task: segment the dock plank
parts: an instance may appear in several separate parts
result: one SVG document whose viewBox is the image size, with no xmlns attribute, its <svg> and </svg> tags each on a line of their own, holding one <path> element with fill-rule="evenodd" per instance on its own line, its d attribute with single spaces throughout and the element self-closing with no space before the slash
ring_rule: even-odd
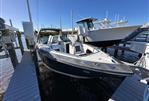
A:
<svg viewBox="0 0 149 101">
<path fill-rule="evenodd" d="M 3 101 L 41 101 L 41 99 L 40 95 L 38 82 L 36 73 L 35 66 L 31 57 L 31 56 L 30 52 L 25 51 L 21 63 L 17 65 L 16 69 L 11 79 L 10 83 L 6 92 L 4 95 L 4 97 Z"/>
<path fill-rule="evenodd" d="M 134 75 L 131 77 L 127 77 L 122 83 L 116 91 L 112 96 L 109 101 L 146 101 L 145 98 L 148 99 L 149 97 L 149 95 L 147 91 L 149 87 L 147 84 L 144 84 L 139 81 L 140 79 L 138 75 Z"/>
</svg>

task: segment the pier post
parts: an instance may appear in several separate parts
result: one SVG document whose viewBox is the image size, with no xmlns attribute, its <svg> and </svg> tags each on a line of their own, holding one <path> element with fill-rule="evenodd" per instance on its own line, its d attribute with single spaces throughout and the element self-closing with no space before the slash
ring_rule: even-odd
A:
<svg viewBox="0 0 149 101">
<path fill-rule="evenodd" d="M 2 44 L 3 46 L 7 46 L 5 50 L 5 47 L 4 50 L 7 56 L 7 51 L 6 50 L 7 48 L 11 61 L 14 68 L 15 70 L 15 68 L 18 63 L 18 61 L 15 50 L 13 43 L 13 42 L 15 39 L 16 38 L 11 35 L 15 34 L 11 32 L 13 31 L 13 32 L 16 30 L 11 30 L 8 28 L 7 30 L 5 24 L 5 20 L 1 18 L 0 19 L 0 24 L 1 34 Z"/>
<path fill-rule="evenodd" d="M 27 38 L 25 38 L 26 46 L 27 44 L 27 49 L 29 49 L 29 42 Z"/>
<path fill-rule="evenodd" d="M 123 50 L 122 50 L 122 54 L 123 56 L 125 51 Z M 126 43 L 125 44 L 124 42 L 123 47 L 126 47 Z"/>
<path fill-rule="evenodd" d="M 15 68 L 18 63 L 18 62 L 15 50 L 13 43 L 7 43 L 6 46 L 7 44 L 7 49 L 9 53 L 10 58 L 12 62 L 14 68 L 15 70 Z"/>
<path fill-rule="evenodd" d="M 114 57 L 117 57 L 118 50 L 117 46 L 114 52 Z M 118 44 L 115 45 L 118 46 Z"/>
<path fill-rule="evenodd" d="M 17 32 L 17 34 L 19 45 L 21 50 L 22 56 L 24 52 L 24 49 L 21 37 L 21 33 L 19 32 Z"/>
</svg>

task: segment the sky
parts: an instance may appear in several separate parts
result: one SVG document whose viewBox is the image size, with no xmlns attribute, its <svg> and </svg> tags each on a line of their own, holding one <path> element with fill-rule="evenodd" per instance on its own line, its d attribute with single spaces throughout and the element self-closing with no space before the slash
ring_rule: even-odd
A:
<svg viewBox="0 0 149 101">
<path fill-rule="evenodd" d="M 112 20 L 115 20 L 115 16 L 118 15 L 121 20 L 124 16 L 128 20 L 128 24 L 131 25 L 136 25 L 143 24 L 147 22 L 149 22 L 149 0 L 29 0 L 30 4 L 31 11 L 34 27 L 36 29 L 38 29 L 42 27 L 59 27 L 60 25 L 60 20 L 61 18 L 62 27 L 65 28 L 71 28 L 72 17 L 71 16 L 71 11 L 73 11 L 73 18 L 74 26 L 76 26 L 76 21 L 82 18 L 89 17 L 94 17 L 100 19 L 104 19 L 102 18 L 106 17 L 106 12 L 108 12 L 108 18 Z M 7 24 L 9 24 L 9 19 L 11 19 L 14 26 L 22 30 L 22 22 L 25 21 L 29 21 L 29 17 L 28 16 L 26 0 L 0 0 L 0 17 L 4 18 Z"/>
</svg>

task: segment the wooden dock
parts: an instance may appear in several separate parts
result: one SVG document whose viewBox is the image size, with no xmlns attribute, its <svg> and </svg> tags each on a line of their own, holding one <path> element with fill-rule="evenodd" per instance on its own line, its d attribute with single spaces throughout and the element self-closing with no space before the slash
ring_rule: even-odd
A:
<svg viewBox="0 0 149 101">
<path fill-rule="evenodd" d="M 149 85 L 141 83 L 140 81 L 140 77 L 138 75 L 134 75 L 130 77 L 126 77 L 125 79 L 115 92 L 112 96 L 111 99 L 107 100 L 110 101 L 148 101 L 149 97 L 149 92 L 148 94 L 149 90 L 148 92 L 149 88 Z"/>
<path fill-rule="evenodd" d="M 10 81 L 10 83 L 6 92 L 4 95 L 3 101 L 41 101 L 40 93 L 39 88 L 37 76 L 36 69 L 32 59 L 31 55 L 29 51 L 28 52 L 26 51 L 23 56 L 22 60 L 20 64 L 18 64 L 12 77 Z"/>
</svg>

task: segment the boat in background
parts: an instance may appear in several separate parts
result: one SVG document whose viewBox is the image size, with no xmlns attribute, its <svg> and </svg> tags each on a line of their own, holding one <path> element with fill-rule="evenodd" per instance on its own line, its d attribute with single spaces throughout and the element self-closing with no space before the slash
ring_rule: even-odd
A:
<svg viewBox="0 0 149 101">
<path fill-rule="evenodd" d="M 111 46 L 118 43 L 122 40 L 129 36 L 130 35 L 134 32 L 139 28 L 142 26 L 140 25 L 128 26 L 124 25 L 128 22 L 126 21 L 121 20 L 117 22 L 112 22 L 106 18 L 104 20 L 100 21 L 99 21 L 96 19 L 91 17 L 89 18 L 85 18 L 78 21 L 77 20 L 78 28 L 78 34 L 84 37 L 85 38 L 80 38 L 80 40 L 85 42 L 86 43 L 96 46 L 100 47 L 104 47 Z"/>
<path fill-rule="evenodd" d="M 77 78 L 97 78 L 101 76 L 107 75 L 119 77 L 124 77 L 132 75 L 133 73 L 129 67 L 125 65 L 120 63 L 116 60 L 107 54 L 103 52 L 98 48 L 90 45 L 84 44 L 78 41 L 74 41 L 74 42 L 69 40 L 66 35 L 62 34 L 61 35 L 61 30 L 57 29 L 41 29 L 39 33 L 37 48 L 40 56 L 44 64 L 51 70 L 58 73 L 69 76 Z"/>
</svg>

